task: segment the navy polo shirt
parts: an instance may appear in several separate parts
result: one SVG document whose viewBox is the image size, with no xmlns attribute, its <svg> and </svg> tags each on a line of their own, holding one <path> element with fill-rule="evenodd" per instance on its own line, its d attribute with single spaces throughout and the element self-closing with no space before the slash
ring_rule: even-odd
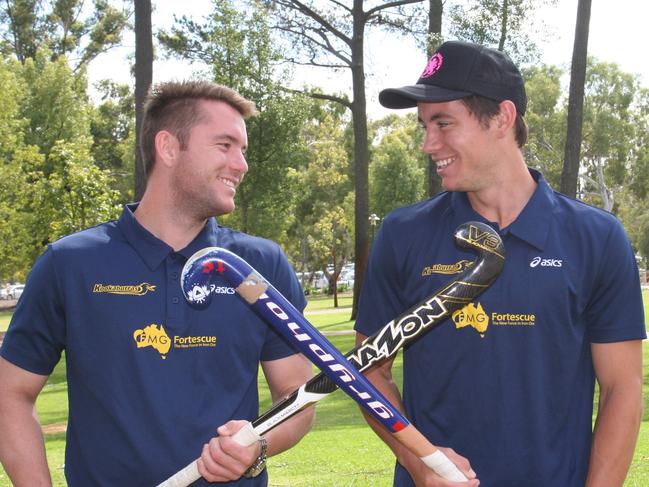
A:
<svg viewBox="0 0 649 487">
<path fill-rule="evenodd" d="M 69 402 L 65 471 L 69 486 L 153 486 L 199 456 L 203 445 L 215 434 L 215 428 L 231 419 L 254 419 L 258 414 L 257 378 L 259 362 L 283 358 L 297 352 L 257 316 L 225 281 L 206 310 L 196 310 L 185 303 L 179 281 L 182 267 L 193 253 L 207 246 L 222 246 L 245 258 L 300 310 L 307 304 L 296 276 L 277 244 L 220 226 L 211 218 L 193 242 L 178 253 L 141 226 L 133 216 L 133 207 L 125 207 L 120 219 L 68 236 L 49 246 L 33 267 L 0 352 L 7 360 L 24 369 L 42 375 L 50 374 L 65 349 Z M 266 473 L 256 479 L 226 485 L 263 486 L 268 482 Z M 194 485 L 208 485 L 202 479 Z"/>
<path fill-rule="evenodd" d="M 591 356 L 590 344 L 642 339 L 646 337 L 638 269 L 631 246 L 618 219 L 608 213 L 554 192 L 538 172 L 531 171 L 539 186 L 515 222 L 499 231 L 506 249 L 506 261 L 501 275 L 485 293 L 405 350 L 403 397 L 408 418 L 436 445 L 449 446 L 469 459 L 483 487 L 511 487 L 584 486 L 590 451 L 595 376 Z M 369 336 L 399 313 L 425 298 L 456 277 L 453 270 L 462 260 L 475 260 L 475 254 L 455 246 L 452 235 L 457 226 L 471 220 L 489 223 L 472 209 L 465 193 L 447 192 L 421 203 L 394 211 L 385 219 L 374 243 L 361 297 L 356 329 Z M 397 464 L 395 486 L 413 486 L 410 476 Z"/>
</svg>

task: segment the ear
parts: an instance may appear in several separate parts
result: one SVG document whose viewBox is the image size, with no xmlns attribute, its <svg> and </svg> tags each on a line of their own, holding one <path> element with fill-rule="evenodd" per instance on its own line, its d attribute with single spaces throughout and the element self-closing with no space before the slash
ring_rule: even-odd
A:
<svg viewBox="0 0 649 487">
<path fill-rule="evenodd" d="M 505 100 L 499 103 L 500 110 L 494 120 L 494 126 L 501 135 L 504 136 L 511 132 L 515 124 L 517 113 L 516 107 L 512 101 L 508 100 Z"/>
<path fill-rule="evenodd" d="M 155 135 L 155 142 L 156 162 L 168 167 L 174 166 L 179 150 L 180 152 L 180 145 L 178 139 L 170 131 L 162 130 Z"/>
</svg>

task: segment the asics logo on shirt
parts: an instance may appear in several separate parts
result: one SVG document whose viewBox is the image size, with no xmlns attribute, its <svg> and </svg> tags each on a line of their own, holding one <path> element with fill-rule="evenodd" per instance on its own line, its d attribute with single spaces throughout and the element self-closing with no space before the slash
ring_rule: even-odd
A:
<svg viewBox="0 0 649 487">
<path fill-rule="evenodd" d="M 555 267 L 559 268 L 563 266 L 563 261 L 558 259 L 543 259 L 539 256 L 535 256 L 532 260 L 529 265 L 532 269 L 538 266 L 543 267 Z"/>
</svg>

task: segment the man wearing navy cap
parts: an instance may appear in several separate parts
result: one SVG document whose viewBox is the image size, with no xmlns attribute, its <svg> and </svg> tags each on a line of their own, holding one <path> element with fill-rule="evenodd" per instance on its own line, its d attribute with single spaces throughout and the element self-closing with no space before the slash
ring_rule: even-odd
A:
<svg viewBox="0 0 649 487">
<path fill-rule="evenodd" d="M 201 479 L 191 485 L 267 486 L 265 458 L 293 446 L 308 430 L 314 417 L 312 407 L 247 447 L 230 438 L 248 421 L 257 418 L 259 403 L 257 383 L 260 363 L 274 401 L 290 393 L 312 376 L 311 364 L 253 312 L 225 282 L 213 286 L 211 305 L 202 311 L 189 307 L 183 298 L 179 277 L 188 258 L 205 247 L 220 246 L 235 252 L 253 265 L 300 310 L 307 304 L 293 269 L 277 244 L 218 225 L 214 217 L 233 212 L 236 191 L 248 169 L 246 118 L 257 114 L 254 104 L 229 88 L 202 81 L 160 83 L 152 89 L 145 104 L 141 140 L 148 183 L 140 204 L 126 205 L 119 219 L 65 237 L 50 245 L 34 265 L 0 351 L 0 458 L 14 486 L 51 486 L 40 423 L 33 413 L 35 400 L 65 350 L 69 407 L 66 438 L 65 477 L 69 487 L 152 487 L 197 458 Z"/>
<path fill-rule="evenodd" d="M 522 74 L 505 54 L 483 46 L 455 41 L 443 43 L 432 57 L 416 85 L 383 90 L 378 99 L 387 108 L 417 107 L 420 124 L 425 132 L 423 151 L 434 160 L 445 192 L 423 202 L 396 210 L 385 218 L 374 243 L 364 283 L 356 325 L 358 342 L 397 315 L 447 283 L 452 264 L 474 257 L 453 245 L 451 236 L 458 225 L 470 220 L 486 222 L 500 233 L 508 253 L 505 267 L 497 280 L 479 299 L 453 314 L 450 320 L 413 344 L 404 351 L 403 398 L 391 379 L 392 361 L 372 372 L 371 379 L 393 401 L 401 402 L 409 419 L 435 444 L 451 447 L 461 456 L 451 456 L 472 480 L 458 485 L 441 479 L 375 427 L 397 456 L 395 487 L 468 485 L 486 487 L 605 487 L 622 486 L 632 457 L 642 414 L 642 341 L 646 336 L 638 271 L 631 247 L 620 222 L 611 214 L 554 192 L 540 173 L 526 166 L 521 148 L 528 138 L 524 117 L 527 101 Z M 599 383 L 600 393 L 594 432 L 592 422 L 595 380 Z"/>
</svg>

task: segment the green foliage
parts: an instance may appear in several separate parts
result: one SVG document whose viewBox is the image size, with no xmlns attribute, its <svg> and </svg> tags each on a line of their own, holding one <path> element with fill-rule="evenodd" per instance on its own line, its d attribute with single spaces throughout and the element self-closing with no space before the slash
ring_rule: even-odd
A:
<svg viewBox="0 0 649 487">
<path fill-rule="evenodd" d="M 119 85 L 106 79 L 97 85 L 102 93 L 101 103 L 96 107 L 92 107 L 90 129 L 93 138 L 92 149 L 92 156 L 99 168 L 109 171 L 115 177 L 112 187 L 120 192 L 120 201 L 133 201 L 134 176 L 133 169 L 135 162 L 135 127 L 134 98 L 131 88 L 127 85 Z"/>
<path fill-rule="evenodd" d="M 237 208 L 233 214 L 221 220 L 244 231 L 280 241 L 284 241 L 287 229 L 292 222 L 291 212 L 296 192 L 289 171 L 304 165 L 300 156 L 305 150 L 301 141 L 299 127 L 303 126 L 308 108 L 304 98 L 281 91 L 273 79 L 279 76 L 289 77 L 287 73 L 278 73 L 274 63 L 280 59 L 280 54 L 274 46 L 270 35 L 267 10 L 259 3 L 253 2 L 248 9 L 237 8 L 236 3 L 226 0 L 214 0 L 212 12 L 200 24 L 185 17 L 178 19 L 170 32 L 162 32 L 157 36 L 169 54 L 185 59 L 203 62 L 211 67 L 213 81 L 233 88 L 247 98 L 255 101 L 260 115 L 247 121 L 249 144 L 247 155 L 249 171 L 237 194 Z"/>
<path fill-rule="evenodd" d="M 91 162 L 89 136 L 75 141 L 59 141 L 54 147 L 50 157 L 54 169 L 47 179 L 39 180 L 35 192 L 42 197 L 40 206 L 48 210 L 44 216 L 49 222 L 49 232 L 44 237 L 51 242 L 62 235 L 68 234 L 119 216 L 120 208 L 115 204 L 119 197 L 117 192 L 109 189 L 109 176 Z"/>
<path fill-rule="evenodd" d="M 422 133 L 414 115 L 410 113 L 407 117 L 399 118 L 388 117 L 377 123 L 381 131 L 388 131 L 373 149 L 373 158 L 369 169 L 370 187 L 370 210 L 382 218 L 394 209 L 422 200 L 426 193 L 426 171 L 424 167 L 425 160 L 421 153 Z"/>
<path fill-rule="evenodd" d="M 322 119 L 313 120 L 304 130 L 304 135 L 309 147 L 307 167 L 300 171 L 294 172 L 292 176 L 298 183 L 298 199 L 296 203 L 294 225 L 290 232 L 301 245 L 298 253 L 293 246 L 294 262 L 300 262 L 300 268 L 306 267 L 310 270 L 326 270 L 327 265 L 335 261 L 334 275 L 338 275 L 345 261 L 349 260 L 352 252 L 353 232 L 353 201 L 351 193 L 351 182 L 347 174 L 349 158 L 344 146 L 345 136 L 338 112 L 318 112 Z"/>
<path fill-rule="evenodd" d="M 645 201 L 649 195 L 649 89 L 645 88 L 640 88 L 637 92 L 634 102 L 634 109 L 632 115 L 636 136 L 631 148 L 630 158 L 632 162 L 630 165 L 630 179 L 629 186 L 635 196 Z"/>
<path fill-rule="evenodd" d="M 51 61 L 67 56 L 76 61 L 74 72 L 78 70 L 101 53 L 121 43 L 122 35 L 128 24 L 129 12 L 112 6 L 107 0 L 94 0 L 93 10 L 89 11 L 83 0 L 6 0 L 0 8 L 0 52 L 5 56 L 12 56 L 23 63 L 30 59 L 35 59 L 39 50 L 43 49 L 49 52 Z"/>
<path fill-rule="evenodd" d="M 449 8 L 450 31 L 453 38 L 464 40 L 494 47 L 509 54 L 517 63 L 537 61 L 540 52 L 532 38 L 534 33 L 540 29 L 534 13 L 542 4 L 554 4 L 556 0 L 537 1 L 531 0 L 476 0 L 454 4 Z"/>
<path fill-rule="evenodd" d="M 33 146 L 18 145 L 13 148 L 13 152 L 0 167 L 0 213 L 4 217 L 0 223 L 0 277 L 7 281 L 18 281 L 24 279 L 36 252 L 32 233 L 37 218 L 29 202 L 34 193 L 29 168 L 40 165 L 43 159 L 37 148 Z M 40 249 L 40 245 L 35 246 Z"/>
<path fill-rule="evenodd" d="M 526 161 L 529 165 L 542 171 L 553 187 L 558 188 L 562 171 L 565 140 L 567 114 L 560 81 L 564 71 L 555 66 L 540 65 L 528 68 L 523 71 L 528 99 L 528 105 L 525 117 L 529 132 L 528 140 L 523 149 Z"/>
<path fill-rule="evenodd" d="M 0 115 L 0 208 L 3 220 L 0 224 L 0 278 L 4 280 L 23 280 L 36 257 L 43 251 L 44 245 L 68 233 L 79 230 L 116 216 L 119 197 L 110 187 L 112 182 L 107 172 L 95 166 L 91 152 L 92 140 L 89 131 L 90 108 L 85 97 L 86 82 L 82 72 L 75 76 L 63 57 L 51 62 L 47 52 L 40 50 L 35 59 L 29 59 L 23 64 L 14 61 L 0 60 L 0 79 L 5 83 L 0 98 L 6 109 Z"/>
<path fill-rule="evenodd" d="M 0 106 L 3 108 L 0 111 L 0 156 L 4 159 L 9 158 L 17 146 L 23 142 L 23 137 L 27 121 L 21 117 L 20 108 L 20 100 L 24 98 L 26 90 L 26 86 L 23 79 L 20 75 L 18 63 L 7 59 L 0 59 L 0 86 L 2 86 L 2 90 L 0 90 Z"/>
<path fill-rule="evenodd" d="M 647 130 L 648 126 L 637 127 L 633 121 L 634 100 L 638 92 L 638 81 L 633 75 L 622 72 L 617 64 L 599 63 L 590 58 L 587 71 L 584 104 L 583 136 L 581 158 L 582 175 L 584 182 L 581 192 L 583 198 L 610 211 L 614 209 L 615 197 L 628 180 L 629 170 L 634 161 L 630 158 L 638 129 Z"/>
<path fill-rule="evenodd" d="M 54 61 L 49 60 L 51 52 L 40 50 L 34 59 L 25 60 L 22 74 L 27 87 L 27 94 L 22 103 L 22 116 L 30 122 L 24 136 L 26 144 L 38 146 L 45 157 L 45 164 L 42 169 L 47 175 L 52 169 L 49 154 L 56 142 L 60 140 L 75 140 L 88 134 L 90 120 L 87 95 L 87 84 L 84 74 L 75 75 L 69 67 L 66 59 L 62 57 Z"/>
<path fill-rule="evenodd" d="M 628 191 L 623 191 L 619 198 L 619 210 L 618 215 L 623 223 L 636 252 L 642 257 L 644 265 L 644 269 L 649 270 L 649 211 L 647 211 L 647 200 L 639 200 L 633 196 L 632 192 Z"/>
</svg>

